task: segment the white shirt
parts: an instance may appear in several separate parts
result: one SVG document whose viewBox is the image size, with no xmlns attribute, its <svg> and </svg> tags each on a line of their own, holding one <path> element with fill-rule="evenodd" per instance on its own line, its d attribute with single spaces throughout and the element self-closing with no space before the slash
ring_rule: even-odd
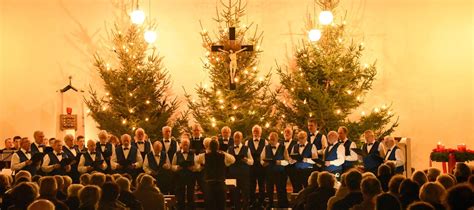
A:
<svg viewBox="0 0 474 210">
<path fill-rule="evenodd" d="M 232 165 L 235 161 L 235 160 L 234 156 L 231 155 L 226 152 L 220 151 L 221 152 L 224 154 L 224 162 L 226 166 L 228 166 Z M 201 165 L 205 165 L 205 154 L 207 153 L 204 153 L 197 155 L 195 159 L 195 164 Z"/>
<path fill-rule="evenodd" d="M 245 144 L 248 148 L 249 144 L 249 142 L 253 143 L 254 147 L 257 151 L 258 148 L 258 144 L 259 146 L 260 141 L 262 141 L 262 139 L 259 137 L 260 138 L 255 137 L 254 138 L 249 140 L 245 142 Z M 265 146 L 269 143 L 265 140 L 263 140 L 264 141 L 264 146 Z M 255 139 L 260 139 L 257 141 L 253 140 Z"/>
<path fill-rule="evenodd" d="M 249 149 L 247 148 L 246 156 L 247 160 L 246 164 L 250 166 L 251 165 L 253 165 L 254 161 Z M 236 145 L 234 145 L 234 152 L 237 156 L 239 154 L 242 147 L 243 146 L 241 142 L 240 144 Z"/>
<path fill-rule="evenodd" d="M 279 164 L 276 165 L 288 165 L 289 156 L 287 151 L 288 150 L 284 149 L 284 160 L 281 160 Z M 264 160 L 266 156 L 266 149 L 263 149 L 263 150 L 260 157 L 260 162 L 262 166 L 265 162 Z M 278 142 L 275 146 L 275 148 L 272 148 L 272 154 L 275 155 L 278 148 L 280 144 Z"/>
<path fill-rule="evenodd" d="M 161 158 L 166 158 L 164 165 L 165 164 L 169 164 L 168 158 L 166 157 L 162 157 L 160 153 L 158 157 L 154 151 L 152 151 L 152 152 L 146 155 L 143 162 L 143 169 L 145 173 L 150 174 L 154 173 L 153 169 L 150 167 L 148 159 L 150 154 L 153 154 L 155 160 L 158 165 L 160 164 Z"/>
<path fill-rule="evenodd" d="M 50 161 L 49 155 L 47 154 L 45 154 L 43 159 L 43 163 L 41 167 L 42 171 L 48 173 L 54 170 L 54 163 L 53 165 L 49 165 Z M 53 155 L 55 155 L 60 162 L 62 159 L 62 155 L 57 155 L 59 154 L 55 151 L 53 151 Z M 63 150 L 62 153 L 64 153 Z"/>
<path fill-rule="evenodd" d="M 390 161 L 395 163 L 396 167 L 404 166 L 405 162 L 405 158 L 404 153 L 399 147 L 395 152 L 395 159 L 397 160 L 390 160 Z M 394 148 L 397 145 L 393 145 L 387 152 L 385 158 L 385 160 L 388 160 L 389 157 L 392 152 L 393 152 Z"/>
<path fill-rule="evenodd" d="M 78 172 L 83 173 L 87 173 L 87 166 L 85 166 L 85 158 L 83 154 L 80 158 L 80 160 L 78 166 Z M 96 154 L 91 154 L 90 151 L 87 151 L 87 153 L 92 157 L 90 158 L 94 161 L 96 161 Z M 104 160 L 101 165 L 101 169 L 104 170 L 105 170 L 107 166 Z"/>
<path fill-rule="evenodd" d="M 136 156 L 136 161 L 135 163 L 136 169 L 141 168 L 143 163 L 143 160 L 139 151 L 137 151 Z M 117 155 L 114 153 L 113 153 L 111 161 L 111 166 L 112 170 L 115 170 L 119 164 L 117 159 Z M 132 147 L 131 145 L 127 146 L 127 147 L 122 145 L 123 152 L 124 154 L 124 158 L 127 159 L 129 154 Z M 124 149 L 127 148 L 129 149 Z"/>
<path fill-rule="evenodd" d="M 329 161 L 330 163 L 330 165 L 339 166 L 343 164 L 345 160 L 345 148 L 343 144 L 338 144 L 340 145 L 336 148 L 337 150 L 337 159 L 335 160 Z M 334 145 L 329 145 L 329 146 L 327 151 L 330 152 Z M 326 152 L 324 152 L 324 157 L 326 157 Z"/>
<path fill-rule="evenodd" d="M 284 143 L 285 148 L 287 151 L 290 144 L 293 140 L 292 139 L 288 140 L 285 139 L 283 143 Z"/>
<path fill-rule="evenodd" d="M 138 141 L 136 142 L 137 148 L 139 152 L 145 152 L 145 144 L 148 144 L 148 140 L 144 140 L 142 141 Z M 140 144 L 139 142 L 144 142 Z M 151 150 L 154 148 L 150 148 Z"/>
<path fill-rule="evenodd" d="M 77 155 L 76 150 L 73 148 L 68 147 L 70 146 L 65 145 L 65 146 L 74 156 L 75 158 Z"/>
<path fill-rule="evenodd" d="M 44 147 L 40 147 L 40 144 L 38 144 L 35 142 L 32 143 L 38 148 L 39 152 L 43 153 L 44 151 Z"/>
<path fill-rule="evenodd" d="M 20 162 L 20 158 L 18 154 L 16 153 L 17 152 L 13 153 L 11 160 L 11 170 L 14 171 L 20 170 L 26 166 L 26 163 L 24 162 Z M 20 151 L 24 153 L 28 160 L 32 159 L 31 158 L 31 154 L 29 153 L 27 153 L 27 151 L 23 149 L 20 149 Z"/>
<path fill-rule="evenodd" d="M 177 153 L 176 153 L 173 158 L 172 163 L 171 169 L 174 171 L 177 171 L 178 170 L 177 159 Z M 183 153 L 182 149 L 181 152 L 185 160 L 188 160 L 188 156 L 189 152 L 187 153 Z M 194 165 L 193 169 L 191 170 L 194 171 L 199 170 L 197 169 L 199 168 Z M 196 163 L 196 156 L 197 155 L 193 154 L 194 155 L 195 165 Z M 202 154 L 204 154 L 203 152 Z"/>
<path fill-rule="evenodd" d="M 328 145 L 327 139 L 325 135 L 322 135 L 321 139 L 322 147 L 319 151 L 318 149 L 318 154 L 321 155 L 323 154 L 324 150 Z M 320 131 L 316 131 L 313 136 L 310 137 L 310 140 L 313 145 L 316 137 L 316 136 L 319 132 Z"/>
<path fill-rule="evenodd" d="M 356 144 L 353 142 L 351 142 L 350 147 L 350 154 L 349 156 L 345 156 L 345 160 L 348 161 L 357 161 L 358 159 L 358 155 L 353 150 L 352 152 L 352 148 L 357 148 Z M 349 139 L 346 138 L 341 144 L 344 146 L 343 144 Z"/>
</svg>

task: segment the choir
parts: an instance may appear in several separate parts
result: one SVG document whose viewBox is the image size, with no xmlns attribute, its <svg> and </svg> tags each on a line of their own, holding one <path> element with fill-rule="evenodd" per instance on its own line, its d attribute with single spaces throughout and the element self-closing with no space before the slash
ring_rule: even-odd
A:
<svg viewBox="0 0 474 210">
<path fill-rule="evenodd" d="M 262 137 L 262 128 L 256 124 L 252 129 L 252 137 L 245 140 L 241 131 L 232 132 L 230 127 L 224 126 L 219 137 L 205 138 L 202 133 L 202 128 L 197 124 L 192 127 L 192 134 L 183 133 L 178 139 L 171 136 L 172 127 L 166 126 L 162 128 L 162 138 L 152 142 L 141 128 L 137 129 L 133 137 L 127 134 L 122 135 L 119 140 L 115 137 L 114 141 L 106 131 L 99 131 L 98 141 L 88 140 L 84 146 L 84 137 L 80 136 L 75 140 L 72 135 L 66 135 L 63 140 L 55 139 L 49 147 L 44 144 L 44 134 L 40 131 L 34 132 L 34 142 L 30 143 L 29 138 L 21 138 L 18 149 L 11 158 L 11 168 L 14 173 L 25 169 L 33 175 L 68 175 L 77 182 L 81 174 L 97 171 L 105 173 L 127 173 L 134 177 L 144 172 L 156 178 L 157 185 L 164 194 L 176 194 L 178 209 L 194 209 L 196 189 L 202 192 L 207 201 L 220 201 L 226 190 L 225 179 L 235 179 L 235 187 L 230 188 L 231 201 L 236 209 L 247 209 L 251 207 L 262 207 L 266 204 L 272 207 L 288 208 L 289 204 L 287 196 L 287 183 L 289 179 L 294 193 L 298 192 L 307 186 L 307 179 L 313 171 L 326 171 L 333 174 L 338 180 L 341 174 L 360 163 L 365 170 L 374 173 L 383 162 L 394 162 L 397 173 L 403 173 L 405 162 L 403 152 L 392 137 L 385 137 L 382 142 L 376 140 L 373 132 L 369 130 L 364 133 L 365 141 L 361 148 L 357 149 L 356 144 L 348 138 L 348 128 L 341 126 L 337 131 L 330 131 L 325 135 L 318 130 L 316 120 L 310 118 L 307 131 L 299 131 L 294 136 L 292 128 L 284 128 L 282 139 L 277 132 L 271 132 L 267 138 Z M 217 210 L 223 206 L 219 203 L 212 203 Z M 276 192 L 277 204 L 273 203 L 274 192 Z"/>
</svg>

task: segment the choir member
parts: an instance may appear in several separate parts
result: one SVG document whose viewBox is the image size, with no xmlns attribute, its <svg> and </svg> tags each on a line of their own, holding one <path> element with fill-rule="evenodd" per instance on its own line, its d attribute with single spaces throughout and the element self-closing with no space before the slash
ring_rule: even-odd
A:
<svg viewBox="0 0 474 210">
<path fill-rule="evenodd" d="M 30 143 L 29 138 L 25 137 L 20 140 L 20 149 L 12 155 L 11 162 L 11 170 L 16 173 L 21 170 L 25 170 L 29 172 L 32 176 L 36 175 L 37 170 L 40 168 L 40 162 L 34 163 L 32 159 L 31 161 L 32 155 L 30 152 Z"/>
<path fill-rule="evenodd" d="M 80 160 L 78 166 L 78 172 L 82 174 L 85 173 L 89 173 L 93 171 L 97 171 L 102 172 L 107 168 L 107 165 L 103 159 L 101 153 L 96 151 L 96 145 L 95 141 L 91 140 L 87 140 L 87 147 L 86 149 L 80 157 Z"/>
<path fill-rule="evenodd" d="M 71 165 L 67 164 L 61 164 L 61 160 L 62 161 L 68 158 L 67 154 L 63 152 L 63 141 L 59 139 L 57 139 L 53 142 L 52 147 L 53 151 L 48 153 L 44 156 L 42 166 L 41 168 L 43 172 L 47 173 L 47 175 L 64 175 L 68 174 L 71 170 Z"/>
<path fill-rule="evenodd" d="M 282 141 L 280 143 L 285 146 L 286 149 L 289 155 L 291 152 L 291 150 L 296 143 L 297 145 L 297 141 L 293 138 L 293 131 L 291 127 L 286 127 L 284 130 L 283 137 L 284 137 Z M 293 164 L 288 164 L 285 168 L 286 174 L 289 178 L 292 185 L 293 193 L 297 193 L 299 192 L 295 191 L 296 185 L 294 185 L 295 181 L 295 169 Z"/>
<path fill-rule="evenodd" d="M 383 141 L 385 148 L 389 148 L 388 149 L 385 156 L 385 161 L 383 162 L 391 162 L 395 163 L 396 168 L 395 169 L 395 173 L 398 174 L 404 174 L 405 156 L 403 150 L 400 149 L 397 145 L 394 138 L 390 136 L 386 136 Z"/>
<path fill-rule="evenodd" d="M 364 135 L 366 142 L 363 144 L 362 149 L 368 155 L 362 158 L 364 166 L 365 171 L 372 172 L 373 174 L 377 174 L 378 167 L 383 163 L 383 159 L 385 156 L 382 144 L 378 141 L 376 141 L 374 133 L 372 130 L 368 130 L 364 132 Z"/>
<path fill-rule="evenodd" d="M 31 145 L 30 152 L 31 150 L 32 155 L 36 154 L 37 153 L 44 153 L 45 151 L 44 138 L 44 133 L 41 131 L 35 131 L 33 135 L 34 139 L 34 141 Z"/>
<path fill-rule="evenodd" d="M 288 165 L 289 156 L 287 151 L 284 145 L 279 143 L 278 135 L 275 131 L 269 134 L 269 144 L 265 146 L 264 150 L 262 151 L 260 160 L 261 164 L 265 167 L 266 173 L 266 187 L 267 197 L 269 201 L 269 207 L 274 209 L 273 202 L 273 193 L 275 185 L 277 190 L 278 208 L 288 208 L 288 201 L 287 197 L 286 184 L 287 178 L 285 172 L 285 166 Z"/>
<path fill-rule="evenodd" d="M 345 150 L 345 160 L 343 166 L 342 164 L 343 173 L 347 171 L 353 167 L 358 160 L 358 158 L 357 154 L 353 151 L 352 152 L 352 148 L 357 148 L 356 144 L 350 140 L 349 140 L 347 136 L 349 131 L 348 130 L 345 126 L 342 126 L 338 128 L 338 132 L 339 140 L 344 146 Z"/>
<path fill-rule="evenodd" d="M 145 173 L 150 175 L 156 178 L 157 184 L 160 189 L 169 188 L 172 186 L 166 186 L 172 184 L 167 180 L 171 180 L 171 175 L 166 171 L 170 170 L 171 165 L 167 158 L 166 153 L 163 149 L 162 143 L 159 141 L 155 141 L 153 144 L 153 149 L 145 157 L 143 163 L 143 169 Z M 169 189 L 167 193 L 169 193 Z"/>
<path fill-rule="evenodd" d="M 143 159 L 145 158 L 145 155 L 149 153 L 152 149 L 151 141 L 147 138 L 147 136 L 142 128 L 138 128 L 135 132 L 134 141 L 132 142 L 132 146 L 136 146 L 139 151 Z"/>
<path fill-rule="evenodd" d="M 112 170 L 116 170 L 120 173 L 129 173 L 132 177 L 136 177 L 142 167 L 143 160 L 137 148 L 131 145 L 131 136 L 127 134 L 123 134 L 121 138 L 122 145 L 116 147 L 111 162 Z"/>
<path fill-rule="evenodd" d="M 313 160 L 318 158 L 318 155 L 316 146 L 307 141 L 307 132 L 301 131 L 297 134 L 298 144 L 294 145 L 291 151 L 290 156 L 290 163 L 294 164 L 295 170 L 295 187 L 294 191 L 299 192 L 302 188 L 307 186 L 307 180 L 309 176 L 313 171 L 315 162 Z"/>
<path fill-rule="evenodd" d="M 80 135 L 76 137 L 76 141 L 75 144 L 78 150 L 82 153 L 87 151 L 86 145 L 85 144 L 85 140 L 84 136 Z"/>
<path fill-rule="evenodd" d="M 14 136 L 13 139 L 14 146 L 15 150 L 19 150 L 20 148 L 20 143 L 22 139 L 22 137 L 18 136 Z"/>
<path fill-rule="evenodd" d="M 166 158 L 167 163 L 171 163 L 175 155 L 175 154 L 179 149 L 178 143 L 177 142 L 174 137 L 171 136 L 172 130 L 173 129 L 169 126 L 164 126 L 162 129 L 162 133 L 163 139 L 158 140 L 163 144 L 163 149 L 166 155 L 162 158 Z M 173 172 L 169 169 L 162 168 L 164 169 L 162 172 L 163 175 L 160 182 L 163 184 L 160 188 L 161 192 L 164 194 L 173 194 L 174 192 L 174 181 L 175 181 Z"/>
<path fill-rule="evenodd" d="M 10 138 L 6 138 L 4 141 L 4 147 L 5 145 L 4 149 L 1 150 L 5 151 L 12 150 L 16 150 L 14 146 L 13 140 Z"/>
<path fill-rule="evenodd" d="M 228 147 L 228 153 L 234 157 L 236 161 L 231 165 L 229 166 L 228 171 L 229 172 L 228 177 L 231 179 L 236 179 L 237 184 L 235 188 L 231 190 L 231 199 L 235 209 L 239 210 L 242 209 L 248 209 L 249 196 L 250 190 L 249 184 L 250 166 L 252 166 L 254 162 L 252 156 L 248 147 L 242 143 L 243 139 L 243 135 L 240 131 L 234 132 L 233 140 L 233 144 Z"/>
<path fill-rule="evenodd" d="M 204 138 L 202 134 L 202 128 L 200 124 L 194 124 L 192 127 L 192 136 L 190 140 L 190 150 L 194 151 L 195 154 L 205 153 L 203 144 Z"/>
<path fill-rule="evenodd" d="M 115 147 L 119 146 L 120 144 L 121 146 L 121 142 L 119 138 L 114 135 L 110 135 L 108 142 L 109 142 Z"/>
<path fill-rule="evenodd" d="M 64 137 L 64 141 L 65 145 L 63 147 L 63 152 L 70 158 L 74 159 L 71 165 L 71 170 L 69 174 L 71 177 L 75 182 L 79 181 L 79 177 L 80 175 L 77 169 L 81 154 L 81 153 L 74 143 L 74 137 L 72 134 L 68 134 Z"/>
<path fill-rule="evenodd" d="M 327 146 L 327 141 L 326 136 L 321 133 L 318 129 L 318 124 L 316 120 L 317 119 L 311 118 L 308 121 L 307 126 L 308 124 L 308 142 L 309 142 L 315 145 L 318 151 L 318 155 L 322 155 L 322 154 L 324 150 Z"/>
<path fill-rule="evenodd" d="M 219 139 L 219 150 L 223 151 L 227 151 L 229 146 L 229 145 L 233 145 L 233 139 L 231 136 L 232 133 L 230 127 L 226 126 L 224 126 L 221 130 L 221 136 Z"/>
<path fill-rule="evenodd" d="M 326 171 L 335 175 L 335 177 L 339 180 L 342 173 L 342 166 L 345 160 L 345 148 L 342 143 L 341 144 L 338 140 L 338 133 L 334 131 L 330 131 L 328 134 L 328 146 L 325 150 L 324 152 L 325 170 Z"/>
<path fill-rule="evenodd" d="M 254 163 L 250 168 L 250 202 L 253 207 L 258 208 L 262 206 L 265 198 L 265 171 L 263 167 L 260 162 L 261 154 L 264 148 L 267 143 L 261 136 L 262 132 L 262 128 L 258 125 L 254 125 L 252 129 L 253 138 L 247 140 L 245 144 L 249 149 L 251 153 Z M 256 189 L 258 183 L 258 190 L 259 194 L 257 198 L 256 193 Z"/>
<path fill-rule="evenodd" d="M 217 138 L 216 138 L 209 141 L 209 145 L 208 149 L 204 155 L 197 156 L 196 163 L 204 166 L 204 174 L 206 186 L 206 209 L 213 210 L 218 210 L 225 209 L 226 197 L 226 192 L 225 177 L 226 167 L 229 166 L 235 162 L 235 157 L 225 152 L 219 150 L 219 144 Z"/>
<path fill-rule="evenodd" d="M 107 166 L 106 172 L 110 173 L 112 169 L 111 164 L 111 158 L 113 154 L 115 151 L 115 147 L 112 143 L 108 142 L 108 135 L 107 131 L 103 130 L 101 130 L 98 135 L 99 140 L 100 141 L 96 143 L 96 150 L 101 153 L 101 156 L 105 161 L 107 165 Z"/>
<path fill-rule="evenodd" d="M 194 151 L 190 150 L 190 145 L 189 134 L 186 133 L 181 136 L 180 150 L 176 152 L 173 158 L 172 163 L 172 170 L 176 172 L 177 179 L 176 188 L 177 206 L 178 210 L 189 209 L 194 209 L 194 192 L 195 184 L 196 180 L 194 172 L 196 170 L 195 161 L 195 155 Z"/>
</svg>

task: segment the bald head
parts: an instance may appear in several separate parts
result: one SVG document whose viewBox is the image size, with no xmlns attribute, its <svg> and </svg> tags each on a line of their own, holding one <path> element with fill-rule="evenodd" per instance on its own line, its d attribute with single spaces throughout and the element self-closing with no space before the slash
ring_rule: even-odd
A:
<svg viewBox="0 0 474 210">
<path fill-rule="evenodd" d="M 229 138 L 231 135 L 231 131 L 230 127 L 226 126 L 224 126 L 221 130 L 221 134 L 223 138 L 228 139 L 229 139 Z"/>
<path fill-rule="evenodd" d="M 159 154 L 162 150 L 162 143 L 159 141 L 155 141 L 153 144 L 153 149 L 156 154 Z"/>
<path fill-rule="evenodd" d="M 67 146 L 71 148 L 74 146 L 74 136 L 72 134 L 68 134 L 64 137 L 64 141 Z"/>
<path fill-rule="evenodd" d="M 140 141 L 141 141 L 145 139 L 145 132 L 143 128 L 138 128 L 135 132 L 135 138 Z"/>
<path fill-rule="evenodd" d="M 130 146 L 131 140 L 131 136 L 128 134 L 123 134 L 121 137 L 121 141 L 124 147 L 125 146 L 127 147 Z"/>
</svg>

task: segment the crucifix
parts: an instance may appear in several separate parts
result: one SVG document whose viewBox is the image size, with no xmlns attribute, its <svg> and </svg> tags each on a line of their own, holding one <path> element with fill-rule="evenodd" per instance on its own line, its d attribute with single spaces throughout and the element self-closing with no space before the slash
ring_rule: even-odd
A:
<svg viewBox="0 0 474 210">
<path fill-rule="evenodd" d="M 229 66 L 230 84 L 230 88 L 231 90 L 235 90 L 236 86 L 235 81 L 236 72 L 238 67 L 237 62 L 237 54 L 244 51 L 253 51 L 253 45 L 240 45 L 240 43 L 236 43 L 236 31 L 235 27 L 230 27 L 229 30 L 229 43 L 227 46 L 221 45 L 212 45 L 211 47 L 211 51 L 214 52 L 222 52 L 228 54 L 228 56 L 230 60 Z"/>
</svg>

